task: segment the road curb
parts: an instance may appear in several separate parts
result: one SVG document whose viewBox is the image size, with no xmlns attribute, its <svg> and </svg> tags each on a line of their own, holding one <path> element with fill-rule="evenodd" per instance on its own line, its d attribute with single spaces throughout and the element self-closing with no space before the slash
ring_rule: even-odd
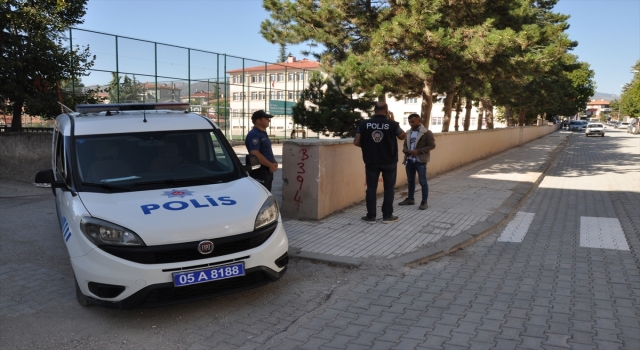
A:
<svg viewBox="0 0 640 350">
<path fill-rule="evenodd" d="M 501 226 L 514 216 L 528 197 L 539 185 L 546 175 L 547 172 L 555 162 L 561 152 L 565 149 L 569 142 L 571 136 L 567 136 L 548 156 L 548 158 L 539 168 L 540 174 L 534 183 L 529 183 L 522 182 L 515 187 L 513 192 L 497 210 L 485 221 L 478 223 L 466 230 L 455 236 L 438 243 L 433 247 L 421 249 L 404 255 L 394 259 L 394 263 L 406 267 L 414 267 L 427 262 L 450 254 L 458 250 L 466 247 L 494 232 L 495 229 Z"/>
</svg>

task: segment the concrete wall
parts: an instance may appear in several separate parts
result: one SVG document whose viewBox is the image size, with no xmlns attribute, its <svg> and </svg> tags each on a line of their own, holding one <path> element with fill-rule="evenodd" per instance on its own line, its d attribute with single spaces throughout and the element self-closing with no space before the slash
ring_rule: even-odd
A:
<svg viewBox="0 0 640 350">
<path fill-rule="evenodd" d="M 44 169 L 51 168 L 52 134 L 18 133 L 3 133 L 0 137 L 0 179 L 32 183 L 38 171 Z"/>
<path fill-rule="evenodd" d="M 353 146 L 353 138 L 340 140 L 293 140 L 285 141 L 283 147 L 283 202 L 282 213 L 285 217 L 294 218 L 319 220 L 334 212 L 364 200 L 366 187 L 364 166 L 360 148 Z M 431 152 L 431 160 L 428 166 L 428 176 L 433 176 L 531 141 L 557 130 L 559 125 L 516 127 L 501 129 L 434 134 L 437 148 Z M 407 180 L 402 161 L 402 141 L 399 141 L 399 158 L 397 178 L 397 186 L 405 185 Z M 382 192 L 381 178 L 377 192 Z"/>
</svg>

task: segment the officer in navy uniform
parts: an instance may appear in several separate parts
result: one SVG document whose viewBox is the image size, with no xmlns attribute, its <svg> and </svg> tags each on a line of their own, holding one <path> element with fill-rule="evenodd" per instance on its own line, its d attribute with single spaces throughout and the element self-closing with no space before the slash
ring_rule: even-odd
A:
<svg viewBox="0 0 640 350">
<path fill-rule="evenodd" d="M 273 179 L 273 174 L 278 168 L 278 164 L 274 156 L 270 140 L 265 130 L 269 127 L 270 121 L 273 116 L 268 114 L 262 110 L 258 110 L 252 114 L 252 121 L 254 126 L 249 132 L 246 137 L 245 142 L 246 147 L 249 153 L 256 156 L 261 164 L 260 168 L 250 171 L 249 175 L 263 185 L 267 190 L 271 191 Z"/>
<path fill-rule="evenodd" d="M 384 198 L 382 207 L 383 223 L 389 223 L 398 221 L 398 217 L 393 215 L 394 188 L 396 183 L 398 156 L 398 139 L 402 140 L 406 139 L 406 134 L 394 120 L 392 115 L 389 115 L 388 107 L 385 102 L 377 102 L 374 109 L 374 116 L 368 120 L 364 120 L 359 124 L 354 141 L 354 145 L 361 148 L 366 171 L 366 182 L 367 186 L 366 197 L 367 215 L 361 218 L 364 222 L 376 223 L 376 193 L 380 174 L 382 174 L 384 190 Z"/>
</svg>

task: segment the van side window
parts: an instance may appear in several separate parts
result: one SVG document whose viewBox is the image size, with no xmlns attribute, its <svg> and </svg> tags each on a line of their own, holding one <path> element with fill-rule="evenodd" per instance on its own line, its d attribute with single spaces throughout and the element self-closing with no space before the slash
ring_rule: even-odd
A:
<svg viewBox="0 0 640 350">
<path fill-rule="evenodd" d="M 64 153 L 64 138 L 62 134 L 58 132 L 56 139 L 55 152 L 55 164 L 57 172 L 61 175 L 63 179 L 66 179 L 66 167 Z"/>
</svg>

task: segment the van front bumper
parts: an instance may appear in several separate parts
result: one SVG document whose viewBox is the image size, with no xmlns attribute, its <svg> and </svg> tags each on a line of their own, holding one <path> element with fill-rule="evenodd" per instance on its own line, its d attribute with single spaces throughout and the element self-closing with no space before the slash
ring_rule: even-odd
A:
<svg viewBox="0 0 640 350">
<path fill-rule="evenodd" d="M 277 226 L 272 235 L 260 246 L 232 254 L 207 259 L 158 264 L 144 264 L 123 259 L 98 248 L 93 249 L 86 255 L 70 259 L 80 291 L 94 303 L 115 308 L 153 307 L 208 298 L 228 294 L 261 286 L 277 280 L 286 272 L 288 241 L 282 223 L 278 222 Z M 196 271 L 216 266 L 220 266 L 243 261 L 245 268 L 245 276 L 236 277 L 174 288 L 173 272 Z M 114 297 L 101 297 L 91 292 L 90 283 L 94 286 L 93 291 L 96 292 L 96 284 L 109 288 L 110 286 L 119 287 L 121 291 Z"/>
</svg>

